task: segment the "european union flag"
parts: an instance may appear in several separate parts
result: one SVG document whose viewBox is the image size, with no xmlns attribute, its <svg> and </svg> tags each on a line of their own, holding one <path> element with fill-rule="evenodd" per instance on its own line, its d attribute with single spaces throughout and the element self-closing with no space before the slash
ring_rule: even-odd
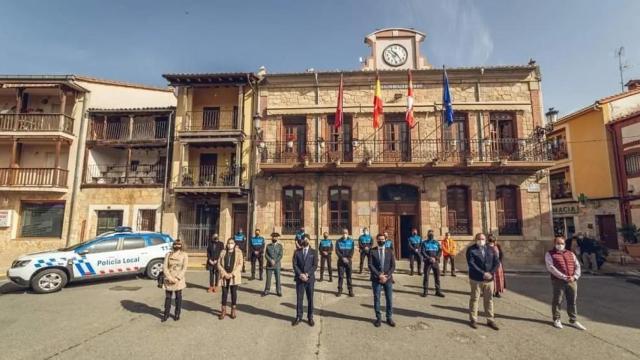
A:
<svg viewBox="0 0 640 360">
<path fill-rule="evenodd" d="M 443 65 L 443 121 L 449 126 L 453 124 L 454 118 L 454 113 L 452 105 L 452 101 L 449 88 L 448 76 L 447 75 L 446 69 Z"/>
</svg>

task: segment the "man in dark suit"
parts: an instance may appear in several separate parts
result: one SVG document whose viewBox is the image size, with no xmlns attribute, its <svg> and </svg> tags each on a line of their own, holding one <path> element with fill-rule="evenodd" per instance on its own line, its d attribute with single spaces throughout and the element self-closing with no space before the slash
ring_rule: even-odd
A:
<svg viewBox="0 0 640 360">
<path fill-rule="evenodd" d="M 374 307 L 376 318 L 374 325 L 378 328 L 381 324 L 381 318 L 380 301 L 381 289 L 384 288 L 386 308 L 386 318 L 388 325 L 395 328 L 395 323 L 392 318 L 393 310 L 392 304 L 393 286 L 393 274 L 395 270 L 395 261 L 393 249 L 385 247 L 386 238 L 384 234 L 378 234 L 376 238 L 378 247 L 371 249 L 368 266 L 370 271 L 374 298 Z"/>
<path fill-rule="evenodd" d="M 295 251 L 293 258 L 293 265 L 295 277 L 297 302 L 296 307 L 296 318 L 292 321 L 292 326 L 296 326 L 301 322 L 303 314 L 303 302 L 305 293 L 306 293 L 308 304 L 308 323 L 311 327 L 315 325 L 313 318 L 313 300 L 315 280 L 315 274 L 318 264 L 318 255 L 316 251 L 310 248 L 309 243 L 310 237 L 306 233 L 303 239 L 300 243 L 301 247 Z"/>
<path fill-rule="evenodd" d="M 468 266 L 469 281 L 471 288 L 469 307 L 470 319 L 470 325 L 473 329 L 477 329 L 477 322 L 478 304 L 480 296 L 483 296 L 484 307 L 487 319 L 487 325 L 495 330 L 499 330 L 495 321 L 493 307 L 494 279 L 494 274 L 499 265 L 499 260 L 497 254 L 493 249 L 486 245 L 486 238 L 484 234 L 478 233 L 475 237 L 475 243 L 467 248 L 466 255 Z"/>
</svg>

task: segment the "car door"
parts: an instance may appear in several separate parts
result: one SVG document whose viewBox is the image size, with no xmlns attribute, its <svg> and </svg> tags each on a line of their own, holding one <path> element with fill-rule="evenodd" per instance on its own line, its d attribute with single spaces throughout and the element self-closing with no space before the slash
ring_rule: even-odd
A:
<svg viewBox="0 0 640 360">
<path fill-rule="evenodd" d="M 97 277 L 117 273 L 117 269 L 119 265 L 117 256 L 118 250 L 118 245 L 120 241 L 120 236 L 110 236 L 103 239 L 96 240 L 84 247 L 78 249 L 76 258 L 74 261 L 74 277 L 80 278 Z"/>
<path fill-rule="evenodd" d="M 122 240 L 121 251 L 118 252 L 117 257 L 120 261 L 122 266 L 121 267 L 123 272 L 138 272 L 144 269 L 148 260 L 149 252 L 146 246 L 146 241 L 145 237 L 141 235 L 132 234 L 124 236 Z"/>
</svg>

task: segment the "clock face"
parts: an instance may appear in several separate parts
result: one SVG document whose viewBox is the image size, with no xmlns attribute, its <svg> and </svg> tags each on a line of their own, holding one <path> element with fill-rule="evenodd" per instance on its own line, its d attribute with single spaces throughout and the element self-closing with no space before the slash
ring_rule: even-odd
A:
<svg viewBox="0 0 640 360">
<path fill-rule="evenodd" d="M 383 50 L 383 58 L 386 64 L 396 67 L 403 65 L 407 61 L 408 55 L 406 48 L 401 45 L 397 44 L 392 44 L 388 46 Z"/>
</svg>

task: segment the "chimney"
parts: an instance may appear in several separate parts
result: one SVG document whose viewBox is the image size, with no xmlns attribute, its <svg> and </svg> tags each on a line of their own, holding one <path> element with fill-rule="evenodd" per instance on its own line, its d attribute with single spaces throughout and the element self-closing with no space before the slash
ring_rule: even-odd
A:
<svg viewBox="0 0 640 360">
<path fill-rule="evenodd" d="M 631 79 L 633 80 L 629 80 L 625 85 L 626 86 L 628 91 L 630 91 L 640 89 L 640 79 Z"/>
</svg>

